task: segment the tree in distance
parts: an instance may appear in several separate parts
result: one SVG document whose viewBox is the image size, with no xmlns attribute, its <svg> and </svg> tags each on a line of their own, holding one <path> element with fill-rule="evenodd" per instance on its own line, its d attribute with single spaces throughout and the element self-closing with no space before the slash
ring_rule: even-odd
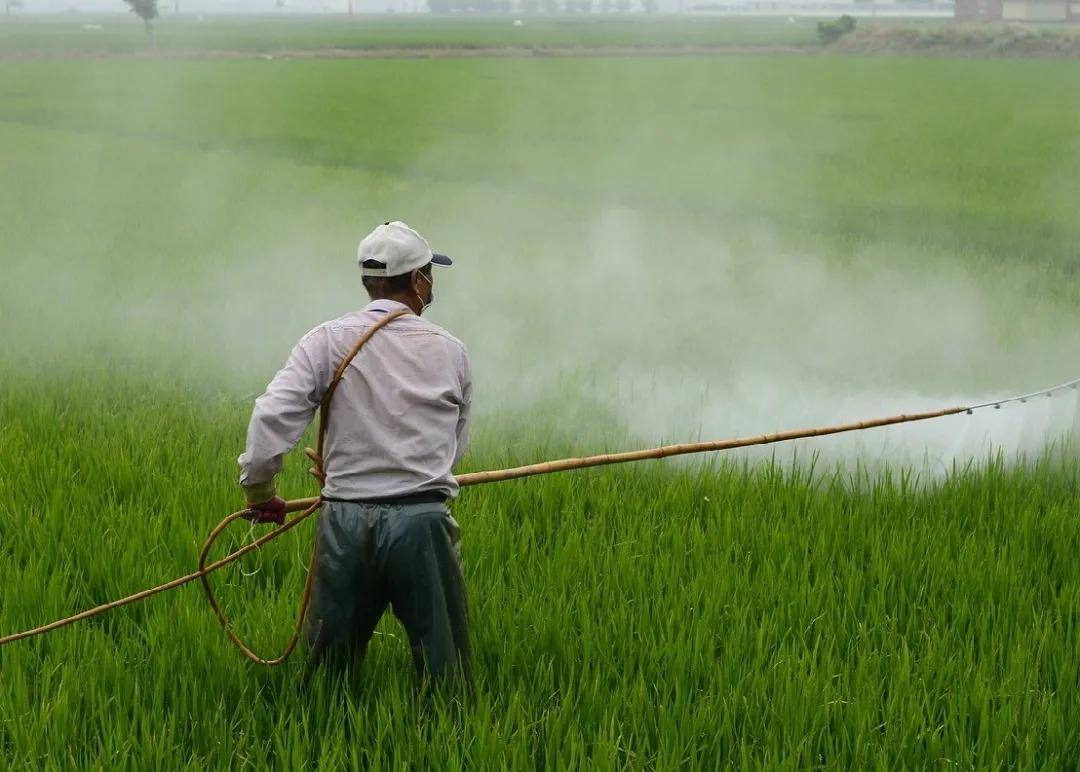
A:
<svg viewBox="0 0 1080 772">
<path fill-rule="evenodd" d="M 819 21 L 817 24 L 817 33 L 820 40 L 823 45 L 828 45 L 835 42 L 845 35 L 851 33 L 856 27 L 856 20 L 849 15 L 845 15 L 834 21 Z"/>
<path fill-rule="evenodd" d="M 138 16 L 143 21 L 146 32 L 151 41 L 152 45 L 155 43 L 152 21 L 159 16 L 158 0 L 123 0 L 130 6 L 130 10 Z"/>
</svg>

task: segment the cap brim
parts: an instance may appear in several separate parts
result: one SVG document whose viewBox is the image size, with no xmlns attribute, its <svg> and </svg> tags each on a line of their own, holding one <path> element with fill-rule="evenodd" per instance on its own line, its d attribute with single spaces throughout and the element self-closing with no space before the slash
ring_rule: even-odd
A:
<svg viewBox="0 0 1080 772">
<path fill-rule="evenodd" d="M 453 262 L 449 256 L 443 254 L 433 253 L 432 262 L 434 264 L 442 266 L 449 266 L 453 265 Z"/>
</svg>

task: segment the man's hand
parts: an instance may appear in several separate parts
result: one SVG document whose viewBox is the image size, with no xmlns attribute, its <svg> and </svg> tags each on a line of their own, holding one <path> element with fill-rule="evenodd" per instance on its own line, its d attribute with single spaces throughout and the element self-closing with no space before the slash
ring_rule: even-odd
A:
<svg viewBox="0 0 1080 772">
<path fill-rule="evenodd" d="M 286 502 L 276 495 L 267 501 L 255 504 L 249 503 L 248 508 L 244 513 L 243 517 L 255 523 L 274 523 L 278 525 L 285 524 Z"/>
<path fill-rule="evenodd" d="M 286 504 L 284 500 L 277 496 L 272 480 L 267 482 L 243 487 L 248 508 L 242 516 L 256 523 L 275 523 L 279 525 L 284 523 L 286 511 Z"/>
</svg>

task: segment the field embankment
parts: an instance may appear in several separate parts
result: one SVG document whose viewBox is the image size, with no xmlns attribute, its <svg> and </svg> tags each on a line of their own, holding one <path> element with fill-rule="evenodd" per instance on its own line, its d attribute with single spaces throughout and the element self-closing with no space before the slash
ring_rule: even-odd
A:
<svg viewBox="0 0 1080 772">
<path fill-rule="evenodd" d="M 1060 25 L 987 24 L 980 25 L 948 24 L 907 25 L 901 24 L 866 24 L 861 22 L 855 31 L 843 37 L 830 47 L 837 52 L 865 54 L 904 54 L 954 56 L 1075 58 L 1080 57 L 1080 28 Z"/>
</svg>

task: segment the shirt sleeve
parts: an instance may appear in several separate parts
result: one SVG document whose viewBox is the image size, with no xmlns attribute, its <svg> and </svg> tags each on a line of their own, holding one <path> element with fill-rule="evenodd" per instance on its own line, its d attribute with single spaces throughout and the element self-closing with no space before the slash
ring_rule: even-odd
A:
<svg viewBox="0 0 1080 772">
<path fill-rule="evenodd" d="M 471 370 L 467 353 L 463 348 L 461 366 L 461 383 L 462 395 L 459 410 L 459 415 L 456 427 L 456 450 L 454 460 L 455 467 L 465 454 L 469 445 L 469 435 L 472 391 Z"/>
<path fill-rule="evenodd" d="M 317 327 L 296 345 L 283 368 L 275 375 L 265 391 L 256 401 L 247 432 L 245 452 L 238 458 L 241 486 L 249 486 L 269 482 L 281 469 L 284 456 L 295 446 L 314 416 L 329 383 L 329 351 L 326 329 Z"/>
</svg>

